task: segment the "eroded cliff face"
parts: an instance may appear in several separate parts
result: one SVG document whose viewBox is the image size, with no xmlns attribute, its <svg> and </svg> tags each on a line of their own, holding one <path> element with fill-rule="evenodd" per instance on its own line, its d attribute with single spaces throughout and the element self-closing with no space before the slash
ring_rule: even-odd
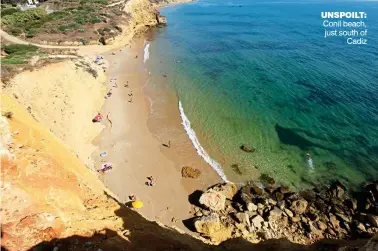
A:
<svg viewBox="0 0 378 251">
<path fill-rule="evenodd" d="M 58 137 L 71 150 L 87 165 L 91 166 L 90 154 L 94 151 L 94 147 L 91 142 L 103 128 L 101 125 L 91 123 L 92 119 L 102 107 L 106 90 L 107 78 L 101 68 L 85 58 L 55 63 L 33 71 L 26 71 L 17 75 L 5 85 L 4 92 L 13 97 L 28 110 L 33 117 L 44 125 Z"/>
</svg>

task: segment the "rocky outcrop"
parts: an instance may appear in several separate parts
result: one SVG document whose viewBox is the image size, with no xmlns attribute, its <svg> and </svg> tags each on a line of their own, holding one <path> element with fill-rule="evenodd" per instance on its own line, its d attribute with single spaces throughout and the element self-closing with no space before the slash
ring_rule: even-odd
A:
<svg viewBox="0 0 378 251">
<path fill-rule="evenodd" d="M 291 241 L 304 244 L 309 244 L 322 239 L 343 239 L 354 238 L 378 232 L 378 204 L 373 196 L 378 192 L 376 182 L 364 187 L 363 195 L 356 199 L 349 197 L 345 187 L 338 181 L 331 184 L 328 188 L 313 190 L 306 190 L 298 192 L 293 192 L 287 187 L 274 185 L 270 178 L 265 178 L 267 186 L 261 187 L 256 184 L 250 184 L 242 187 L 235 193 L 236 186 L 225 184 L 220 184 L 210 188 L 203 194 L 206 198 L 210 197 L 214 200 L 220 200 L 214 192 L 214 187 L 218 187 L 218 191 L 230 190 L 232 196 L 225 196 L 225 202 L 222 197 L 222 206 L 216 208 L 219 216 L 232 230 L 232 237 L 244 237 L 251 241 L 257 241 L 275 238 L 287 238 Z M 201 210 L 200 215 L 208 215 L 209 211 Z M 206 206 L 211 210 L 215 210 L 215 207 Z M 228 186 L 234 189 L 220 189 Z"/>
<path fill-rule="evenodd" d="M 199 200 L 199 203 L 204 206 L 204 207 L 214 211 L 219 211 L 224 209 L 225 207 L 226 196 L 219 192 L 213 191 L 206 191 L 206 192 L 202 194 Z"/>
</svg>

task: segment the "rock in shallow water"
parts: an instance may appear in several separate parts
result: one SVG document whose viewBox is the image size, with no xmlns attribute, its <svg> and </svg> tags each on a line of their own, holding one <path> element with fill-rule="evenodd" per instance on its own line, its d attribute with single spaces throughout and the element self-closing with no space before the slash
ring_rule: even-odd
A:
<svg viewBox="0 0 378 251">
<path fill-rule="evenodd" d="M 298 214 L 302 214 L 306 211 L 308 203 L 306 200 L 298 200 L 293 202 L 290 208 L 294 213 Z"/>
</svg>

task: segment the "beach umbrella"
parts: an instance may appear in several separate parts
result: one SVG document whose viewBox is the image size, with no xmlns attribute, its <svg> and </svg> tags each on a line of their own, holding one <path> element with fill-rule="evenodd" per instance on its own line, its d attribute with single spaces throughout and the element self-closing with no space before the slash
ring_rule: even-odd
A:
<svg viewBox="0 0 378 251">
<path fill-rule="evenodd" d="M 141 208 L 142 208 L 144 204 L 142 204 L 144 203 L 138 200 L 135 201 L 133 201 L 132 204 L 133 208 L 138 208 L 136 209 Z"/>
</svg>

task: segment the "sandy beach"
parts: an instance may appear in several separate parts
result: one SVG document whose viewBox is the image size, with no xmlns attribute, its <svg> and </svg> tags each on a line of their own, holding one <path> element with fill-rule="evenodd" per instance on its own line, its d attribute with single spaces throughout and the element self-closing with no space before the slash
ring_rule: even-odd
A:
<svg viewBox="0 0 378 251">
<path fill-rule="evenodd" d="M 174 225 L 184 230 L 186 229 L 182 221 L 190 217 L 191 206 L 187 197 L 196 190 L 200 190 L 221 181 L 215 172 L 197 154 L 181 124 L 181 119 L 179 115 L 177 98 L 169 94 L 165 96 L 167 104 L 165 113 L 169 115 L 163 122 L 151 119 L 150 104 L 156 97 L 162 98 L 162 93 L 150 93 L 146 96 L 148 89 L 146 85 L 149 75 L 143 61 L 144 38 L 137 38 L 128 46 L 102 54 L 109 64 L 109 68 L 107 72 L 109 79 L 108 89 L 112 89 L 112 96 L 107 99 L 101 112 L 104 117 L 101 123 L 106 127 L 93 143 L 99 148 L 93 155 L 96 164 L 95 166 L 98 170 L 103 162 L 109 162 L 113 163 L 113 169 L 102 176 L 104 184 L 119 197 L 122 202 L 128 202 L 130 195 L 134 195 L 140 200 L 144 202 L 144 208 L 137 210 L 150 220 L 156 220 L 170 226 Z M 181 178 L 181 170 L 182 166 L 190 166 L 201 170 L 201 176 L 197 179 Z M 167 133 L 166 139 L 159 139 L 152 133 L 154 129 L 163 127 L 170 128 Z M 152 187 L 146 185 L 148 175 L 156 178 L 156 185 Z M 162 146 L 171 140 L 171 148 Z M 108 154 L 104 157 L 99 157 L 102 151 Z"/>
</svg>

